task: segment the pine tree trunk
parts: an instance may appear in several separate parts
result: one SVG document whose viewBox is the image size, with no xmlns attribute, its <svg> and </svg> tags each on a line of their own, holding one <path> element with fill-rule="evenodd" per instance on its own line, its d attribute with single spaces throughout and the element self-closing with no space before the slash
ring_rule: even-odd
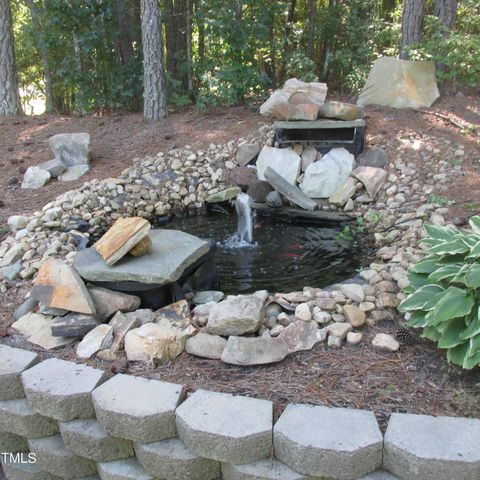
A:
<svg viewBox="0 0 480 480">
<path fill-rule="evenodd" d="M 16 71 L 14 45 L 11 13 L 8 0 L 0 0 L 0 116 L 20 115 L 21 111 L 21 106 Z"/>
<path fill-rule="evenodd" d="M 402 23 L 402 36 L 400 50 L 400 58 L 406 60 L 410 59 L 407 51 L 407 47 L 419 43 L 422 36 L 422 28 L 425 6 L 425 0 L 404 0 L 404 7 Z"/>
<path fill-rule="evenodd" d="M 436 0 L 433 14 L 438 17 L 444 26 L 446 33 L 453 28 L 456 16 L 457 7 L 458 3 L 457 0 Z"/>
<path fill-rule="evenodd" d="M 166 117 L 166 104 L 162 38 L 161 25 L 161 15 L 158 0 L 141 0 L 142 37 L 143 51 L 144 81 L 144 118 L 148 121 L 156 121 Z"/>
</svg>

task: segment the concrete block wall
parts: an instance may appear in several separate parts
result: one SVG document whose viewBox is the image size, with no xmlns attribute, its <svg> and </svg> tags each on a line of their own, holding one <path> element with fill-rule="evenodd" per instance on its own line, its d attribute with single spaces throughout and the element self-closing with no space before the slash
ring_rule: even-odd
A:
<svg viewBox="0 0 480 480">
<path fill-rule="evenodd" d="M 181 385 L 120 374 L 108 379 L 105 372 L 88 366 L 56 359 L 42 361 L 32 352 L 0 345 L 0 459 L 8 480 L 100 479 L 105 480 L 383 480 L 480 480 L 480 420 L 403 414 L 392 414 L 385 436 L 381 433 L 374 415 L 368 411 L 297 404 L 290 404 L 277 421 L 273 423 L 273 405 L 269 401 L 202 390 L 198 390 L 187 398 Z M 28 462 L 34 455 L 36 463 Z"/>
</svg>

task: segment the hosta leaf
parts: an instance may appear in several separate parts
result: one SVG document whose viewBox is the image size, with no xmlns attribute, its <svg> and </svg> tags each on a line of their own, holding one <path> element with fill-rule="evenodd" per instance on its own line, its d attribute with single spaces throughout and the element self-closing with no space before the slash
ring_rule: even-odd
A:
<svg viewBox="0 0 480 480">
<path fill-rule="evenodd" d="M 441 226 L 432 224 L 425 224 L 424 228 L 429 236 L 434 239 L 444 240 L 445 241 L 449 241 L 453 240 L 455 236 L 458 232 L 458 230 L 450 227 Z"/>
<path fill-rule="evenodd" d="M 459 238 L 454 239 L 456 240 L 445 242 L 441 245 L 433 246 L 429 251 L 429 253 L 434 254 L 440 255 L 449 254 L 449 255 L 460 254 L 470 252 L 470 248 Z"/>
<path fill-rule="evenodd" d="M 472 319 L 466 328 L 463 332 L 461 336 L 462 339 L 465 340 L 469 339 L 475 336 L 480 334 L 480 320 L 477 315 L 476 318 Z"/>
<path fill-rule="evenodd" d="M 463 265 L 462 267 L 456 275 L 450 279 L 450 283 L 465 283 L 465 278 L 470 266 L 471 265 Z"/>
<path fill-rule="evenodd" d="M 458 263 L 463 263 L 465 259 L 465 254 L 456 254 L 454 255 L 445 255 L 439 258 L 437 262 L 438 264 L 443 265 L 448 265 Z"/>
<path fill-rule="evenodd" d="M 480 242 L 479 240 L 471 249 L 470 254 L 465 258 L 470 259 L 475 259 L 479 257 L 480 257 Z"/>
<path fill-rule="evenodd" d="M 460 270 L 463 266 L 456 264 L 451 265 L 447 265 L 439 268 L 430 274 L 428 278 L 431 282 L 436 283 L 442 280 L 451 278 L 455 276 Z"/>
<path fill-rule="evenodd" d="M 400 304 L 398 308 L 400 312 L 406 312 L 414 310 L 420 310 L 424 309 L 425 305 L 428 305 L 437 294 L 445 292 L 443 288 L 437 285 L 429 284 L 421 287 L 408 297 Z"/>
<path fill-rule="evenodd" d="M 438 343 L 438 348 L 450 348 L 455 347 L 460 344 L 466 342 L 461 337 L 461 335 L 465 329 L 466 325 L 465 324 L 464 318 L 459 318 L 449 321 Z"/>
<path fill-rule="evenodd" d="M 455 347 L 447 350 L 447 360 L 452 363 L 462 366 L 467 355 L 469 345 L 468 341 Z"/>
<path fill-rule="evenodd" d="M 471 265 L 465 277 L 465 283 L 467 286 L 475 289 L 480 287 L 480 264 L 475 264 Z"/>
<path fill-rule="evenodd" d="M 433 341 L 437 341 L 441 338 L 442 334 L 442 333 L 438 331 L 435 327 L 429 326 L 425 328 L 424 327 L 423 333 L 422 331 L 421 337 L 426 338 Z"/>
<path fill-rule="evenodd" d="M 408 279 L 410 282 L 410 286 L 414 289 L 413 291 L 417 290 L 418 289 L 423 286 L 434 283 L 436 282 L 433 282 L 429 281 L 428 277 L 426 274 L 422 274 L 411 272 L 410 271 L 408 275 Z"/>
<path fill-rule="evenodd" d="M 420 274 L 424 273 L 429 274 L 436 270 L 438 267 L 438 263 L 436 258 L 432 257 L 427 257 L 417 263 L 410 271 L 414 273 L 418 273 Z"/>
<path fill-rule="evenodd" d="M 480 352 L 477 352 L 475 355 L 471 356 L 466 356 L 464 359 L 462 366 L 465 369 L 469 370 L 480 364 Z"/>
<path fill-rule="evenodd" d="M 416 328 L 426 327 L 428 324 L 426 317 L 427 314 L 423 311 L 417 310 L 419 311 L 414 311 L 411 313 L 411 317 L 409 321 L 408 320 L 407 325 L 411 327 Z"/>
<path fill-rule="evenodd" d="M 472 229 L 476 234 L 480 234 L 480 217 L 478 216 L 474 216 L 469 219 L 469 223 Z"/>
<path fill-rule="evenodd" d="M 450 286 L 448 289 L 443 292 L 436 303 L 434 310 L 434 321 L 432 325 L 436 325 L 454 318 L 463 317 L 471 311 L 475 302 L 472 294 L 460 288 Z"/>
<path fill-rule="evenodd" d="M 467 354 L 468 356 L 472 356 L 475 355 L 480 352 L 480 335 L 477 335 L 469 340 L 469 348 Z"/>
</svg>

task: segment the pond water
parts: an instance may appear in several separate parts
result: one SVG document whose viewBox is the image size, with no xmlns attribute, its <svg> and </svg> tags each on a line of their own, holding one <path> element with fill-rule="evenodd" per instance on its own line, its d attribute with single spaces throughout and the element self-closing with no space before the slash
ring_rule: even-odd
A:
<svg viewBox="0 0 480 480">
<path fill-rule="evenodd" d="M 226 293 L 246 293 L 264 289 L 276 292 L 287 292 L 300 290 L 305 286 L 324 287 L 353 277 L 365 258 L 359 246 L 338 237 L 341 229 L 301 224 L 301 225 L 265 218 L 254 218 L 253 241 L 250 245 L 244 241 L 240 242 L 234 236 L 237 229 L 237 219 L 234 212 L 214 213 L 204 216 L 199 216 L 184 218 L 177 218 L 168 224 L 168 228 L 181 230 L 201 238 L 215 240 L 217 247 L 215 254 L 215 260 L 219 273 L 220 289 Z"/>
</svg>

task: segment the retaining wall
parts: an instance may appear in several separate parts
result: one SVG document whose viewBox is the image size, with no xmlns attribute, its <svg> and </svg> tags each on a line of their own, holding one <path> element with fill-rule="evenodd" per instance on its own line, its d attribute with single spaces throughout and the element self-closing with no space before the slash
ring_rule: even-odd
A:
<svg viewBox="0 0 480 480">
<path fill-rule="evenodd" d="M 0 344 L 0 456 L 7 479 L 22 480 L 88 479 L 117 480 L 293 480 L 337 479 L 390 480 L 397 478 L 412 480 L 480 480 L 480 420 L 405 414 L 392 414 L 384 437 L 373 414 L 367 411 L 297 404 L 290 404 L 274 425 L 271 401 L 200 390 L 186 398 L 183 386 L 155 380 L 120 374 L 108 379 L 106 371 L 53 358 L 41 362 L 37 354 Z"/>
</svg>

